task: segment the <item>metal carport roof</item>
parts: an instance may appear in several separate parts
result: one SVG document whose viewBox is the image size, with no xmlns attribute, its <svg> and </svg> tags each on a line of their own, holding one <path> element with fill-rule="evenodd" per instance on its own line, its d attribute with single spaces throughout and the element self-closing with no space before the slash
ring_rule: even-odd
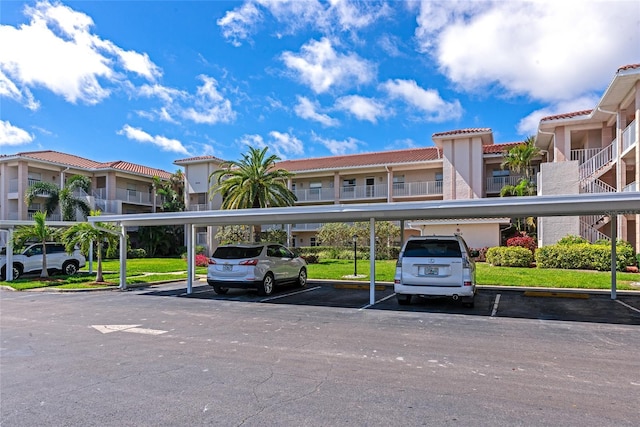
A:
<svg viewBox="0 0 640 427">
<path fill-rule="evenodd" d="M 116 222 L 122 227 L 120 247 L 124 247 L 124 226 L 190 225 L 187 233 L 188 265 L 187 293 L 191 293 L 194 274 L 194 226 L 218 226 L 239 224 L 256 225 L 273 223 L 290 224 L 321 222 L 369 221 L 373 224 L 377 220 L 389 221 L 427 219 L 513 217 L 532 216 L 545 217 L 608 214 L 612 219 L 611 224 L 612 242 L 617 240 L 617 214 L 640 214 L 640 192 L 635 192 L 499 198 L 360 204 L 320 205 L 257 209 L 196 211 L 161 213 L 112 215 L 87 218 L 89 222 Z M 126 252 L 121 249 L 120 258 L 120 286 L 123 290 L 126 285 Z M 370 304 L 375 303 L 375 263 L 370 260 Z M 612 257 L 612 299 L 616 299 L 615 248 L 613 244 Z M 371 253 L 374 253 L 375 241 L 374 229 L 372 225 L 370 239 Z"/>
</svg>

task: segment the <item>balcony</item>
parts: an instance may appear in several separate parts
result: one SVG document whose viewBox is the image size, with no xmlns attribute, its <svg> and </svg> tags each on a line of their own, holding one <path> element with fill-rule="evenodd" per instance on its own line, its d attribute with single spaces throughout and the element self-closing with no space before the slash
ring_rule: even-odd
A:
<svg viewBox="0 0 640 427">
<path fill-rule="evenodd" d="M 188 211 L 205 211 L 212 210 L 211 207 L 210 208 L 208 204 L 190 204 L 188 207 Z"/>
<path fill-rule="evenodd" d="M 443 195 L 443 181 L 425 181 L 423 182 L 417 182 L 395 183 L 393 185 L 393 197 L 411 197 L 422 196 Z"/>
<path fill-rule="evenodd" d="M 293 191 L 297 198 L 297 202 L 314 202 L 333 201 L 335 200 L 333 188 L 311 188 L 313 189 L 295 190 Z"/>
<path fill-rule="evenodd" d="M 116 188 L 115 200 L 125 203 L 143 205 L 151 206 L 154 204 L 152 194 L 146 191 L 140 191 L 122 188 Z M 93 189 L 93 194 L 96 199 L 110 200 L 107 196 L 106 188 L 99 188 L 94 190 Z M 162 206 L 162 199 L 160 196 L 156 196 L 155 206 Z"/>
<path fill-rule="evenodd" d="M 340 199 L 343 200 L 370 199 L 382 198 L 386 199 L 388 194 L 388 189 L 387 184 L 380 184 L 376 185 L 352 186 L 344 186 L 340 188 Z"/>
<path fill-rule="evenodd" d="M 503 187 L 509 185 L 514 186 L 518 184 L 526 176 L 522 175 L 514 175 L 510 176 L 498 177 L 493 177 L 487 178 L 486 183 L 486 194 L 496 193 L 500 193 Z M 536 184 L 534 181 L 533 183 L 534 187 Z"/>
<path fill-rule="evenodd" d="M 622 153 L 629 149 L 637 143 L 636 136 L 636 130 L 637 124 L 635 120 L 633 120 L 622 133 Z"/>
<path fill-rule="evenodd" d="M 636 181 L 625 186 L 622 190 L 622 192 L 640 192 L 640 187 Z"/>
</svg>

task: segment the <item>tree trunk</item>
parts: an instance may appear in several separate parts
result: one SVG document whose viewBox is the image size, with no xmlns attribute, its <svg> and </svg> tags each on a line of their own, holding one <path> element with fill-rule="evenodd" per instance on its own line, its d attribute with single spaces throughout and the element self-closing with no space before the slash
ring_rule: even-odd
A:
<svg viewBox="0 0 640 427">
<path fill-rule="evenodd" d="M 47 265 L 46 254 L 46 242 L 42 242 L 42 269 L 40 277 L 43 278 L 47 278 L 49 277 Z"/>
<path fill-rule="evenodd" d="M 97 264 L 98 262 L 96 277 L 96 282 L 104 282 L 102 268 L 102 244 L 98 242 L 97 249 Z"/>
</svg>

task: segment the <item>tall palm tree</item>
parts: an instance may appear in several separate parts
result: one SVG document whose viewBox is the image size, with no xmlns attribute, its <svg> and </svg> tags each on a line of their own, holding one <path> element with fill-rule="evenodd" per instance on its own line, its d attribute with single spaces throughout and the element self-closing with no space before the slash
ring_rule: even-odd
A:
<svg viewBox="0 0 640 427">
<path fill-rule="evenodd" d="M 90 214 L 90 207 L 86 201 L 76 198 L 74 194 L 76 190 L 82 190 L 86 192 L 90 191 L 91 182 L 90 178 L 80 175 L 75 175 L 69 178 L 63 189 L 60 189 L 54 184 L 46 182 L 38 182 L 31 185 L 25 193 L 24 200 L 27 206 L 31 205 L 36 197 L 48 196 L 44 205 L 46 214 L 50 216 L 55 210 L 60 205 L 62 220 L 67 221 L 74 221 L 76 212 L 78 209 L 82 211 L 85 217 Z"/>
<path fill-rule="evenodd" d="M 42 244 L 42 268 L 40 277 L 45 278 L 49 277 L 47 266 L 46 251 L 46 242 L 54 240 L 55 236 L 57 235 L 58 231 L 53 228 L 46 225 L 47 212 L 39 211 L 34 213 L 33 218 L 35 222 L 34 225 L 22 226 L 16 228 L 13 234 L 12 241 L 12 245 L 15 247 L 22 247 L 27 240 L 35 239 Z"/>
<path fill-rule="evenodd" d="M 294 175 L 287 170 L 276 167 L 276 162 L 281 159 L 276 155 L 267 155 L 268 147 L 261 149 L 249 147 L 249 152 L 242 155 L 242 159 L 238 161 L 231 161 L 223 162 L 220 169 L 213 172 L 208 179 L 214 182 L 209 191 L 211 195 L 221 194 L 223 198 L 222 209 L 233 209 L 262 208 L 288 206 L 292 206 L 297 199 L 295 195 L 287 186 L 287 179 Z M 255 226 L 254 231 L 257 240 L 259 240 L 260 226 Z"/>
<path fill-rule="evenodd" d="M 77 245 L 84 254 L 88 254 L 92 244 L 95 245 L 97 262 L 96 282 L 104 282 L 102 266 L 103 249 L 106 243 L 107 250 L 115 248 L 119 241 L 119 230 L 116 225 L 107 223 L 97 222 L 93 226 L 87 222 L 80 222 L 70 227 L 62 233 L 62 239 L 65 244 L 67 252 L 72 252 Z M 90 216 L 99 216 L 101 211 L 90 211 Z"/>
<path fill-rule="evenodd" d="M 535 146 L 535 137 L 529 136 L 523 143 L 513 147 L 504 153 L 501 166 L 504 170 L 505 167 L 518 174 L 524 172 L 526 178 L 529 181 L 533 172 L 531 165 L 533 159 L 540 154 L 540 149 Z"/>
</svg>

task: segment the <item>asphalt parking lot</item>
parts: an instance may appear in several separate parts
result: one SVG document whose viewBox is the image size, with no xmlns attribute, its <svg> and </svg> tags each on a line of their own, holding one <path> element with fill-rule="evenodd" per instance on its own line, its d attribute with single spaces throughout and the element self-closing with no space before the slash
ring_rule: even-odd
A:
<svg viewBox="0 0 640 427">
<path fill-rule="evenodd" d="M 367 310 L 391 310 L 407 312 L 445 313 L 472 316 L 517 318 L 636 325 L 640 325 L 640 292 L 618 292 L 616 300 L 612 300 L 609 292 L 576 290 L 550 290 L 495 287 L 480 287 L 477 294 L 474 308 L 464 307 L 460 302 L 444 298 L 414 298 L 410 306 L 401 306 L 396 301 L 392 285 L 376 284 L 375 304 L 369 304 L 369 285 L 365 283 L 357 284 L 353 283 L 310 280 L 307 288 L 301 289 L 291 286 L 281 286 L 269 297 L 260 296 L 253 290 L 230 289 L 227 295 L 217 295 L 207 283 L 195 282 L 191 296 L 187 294 L 185 288 L 177 285 L 149 289 L 145 295 L 174 296 L 184 298 L 206 299 L 273 304 L 280 304 L 334 307 Z"/>
</svg>

